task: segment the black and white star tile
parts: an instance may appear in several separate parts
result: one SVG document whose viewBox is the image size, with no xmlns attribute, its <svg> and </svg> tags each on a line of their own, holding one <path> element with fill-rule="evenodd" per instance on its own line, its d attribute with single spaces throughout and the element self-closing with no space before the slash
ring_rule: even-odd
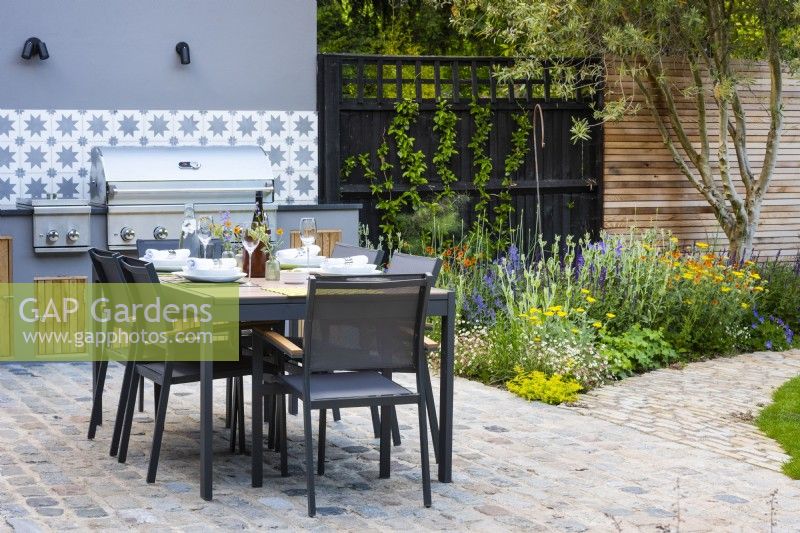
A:
<svg viewBox="0 0 800 533">
<path fill-rule="evenodd" d="M 215 146 L 258 145 L 264 149 L 276 180 L 276 202 L 286 204 L 315 204 L 318 196 L 318 126 L 316 113 L 312 111 L 261 110 L 77 109 L 68 110 L 24 109 L 0 109 L 0 205 L 13 205 L 19 197 L 49 197 L 86 199 L 91 149 L 96 146 Z"/>
</svg>

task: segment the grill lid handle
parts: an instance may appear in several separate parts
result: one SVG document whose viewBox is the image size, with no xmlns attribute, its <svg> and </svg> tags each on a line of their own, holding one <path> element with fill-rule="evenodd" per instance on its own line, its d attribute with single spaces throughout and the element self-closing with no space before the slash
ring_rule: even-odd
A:
<svg viewBox="0 0 800 533">
<path fill-rule="evenodd" d="M 177 166 L 181 169 L 185 169 L 198 170 L 201 166 L 199 162 L 195 161 L 179 161 Z"/>
</svg>

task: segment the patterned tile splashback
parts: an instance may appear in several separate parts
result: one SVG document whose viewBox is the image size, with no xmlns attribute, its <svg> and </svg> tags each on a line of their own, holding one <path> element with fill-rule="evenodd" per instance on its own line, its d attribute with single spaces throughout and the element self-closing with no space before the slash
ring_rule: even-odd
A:
<svg viewBox="0 0 800 533">
<path fill-rule="evenodd" d="M 87 183 L 90 164 L 90 151 L 94 146 L 113 145 L 169 146 L 190 145 L 257 145 L 263 147 L 271 163 L 275 180 L 276 202 L 280 204 L 313 204 L 317 202 L 318 182 L 317 117 L 314 111 L 166 110 L 0 110 L 0 206 L 14 204 L 18 198 L 45 197 L 89 199 Z"/>
</svg>

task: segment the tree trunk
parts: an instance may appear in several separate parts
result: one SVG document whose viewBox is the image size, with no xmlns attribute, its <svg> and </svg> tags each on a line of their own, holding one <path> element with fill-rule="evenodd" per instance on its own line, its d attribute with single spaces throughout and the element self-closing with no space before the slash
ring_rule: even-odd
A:
<svg viewBox="0 0 800 533">
<path fill-rule="evenodd" d="M 729 250 L 732 262 L 738 262 L 743 261 L 749 258 L 753 252 L 753 242 L 756 230 L 758 224 L 758 220 L 748 223 L 741 223 L 730 226 L 724 224 L 723 228 L 729 241 Z"/>
</svg>

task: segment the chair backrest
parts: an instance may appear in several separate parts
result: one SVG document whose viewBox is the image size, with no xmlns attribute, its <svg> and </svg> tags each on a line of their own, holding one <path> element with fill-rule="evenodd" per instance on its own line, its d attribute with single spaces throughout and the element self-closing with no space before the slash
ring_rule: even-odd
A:
<svg viewBox="0 0 800 533">
<path fill-rule="evenodd" d="M 121 283 L 125 282 L 124 274 L 119 261 L 120 254 L 115 252 L 94 248 L 90 248 L 88 252 L 94 272 L 94 281 L 100 283 Z"/>
<path fill-rule="evenodd" d="M 129 257 L 124 256 L 120 258 L 121 265 L 124 275 L 125 281 L 129 283 L 159 283 L 158 275 L 152 263 Z"/>
<path fill-rule="evenodd" d="M 377 249 L 372 249 L 351 245 L 341 243 L 337 243 L 334 247 L 331 257 L 336 258 L 352 257 L 358 255 L 366 255 L 369 263 L 380 265 L 382 262 L 384 253 L 383 250 Z"/>
<path fill-rule="evenodd" d="M 424 275 L 370 277 L 312 277 L 309 281 L 307 314 L 304 329 L 304 368 L 307 375 L 313 372 L 329 372 L 337 370 L 382 370 L 415 371 L 421 367 L 423 328 L 431 285 L 431 277 Z"/>
<path fill-rule="evenodd" d="M 138 256 L 143 258 L 147 249 L 164 250 L 177 249 L 179 245 L 179 239 L 138 239 L 136 243 Z M 213 259 L 217 259 L 221 257 L 222 253 L 222 241 L 219 239 L 212 239 L 209 244 L 209 256 Z M 202 246 L 198 249 L 202 252 Z"/>
<path fill-rule="evenodd" d="M 430 274 L 432 277 L 432 282 L 435 284 L 441 268 L 442 262 L 440 258 L 414 255 L 395 252 L 391 258 L 385 274 L 391 275 L 398 274 Z"/>
</svg>

